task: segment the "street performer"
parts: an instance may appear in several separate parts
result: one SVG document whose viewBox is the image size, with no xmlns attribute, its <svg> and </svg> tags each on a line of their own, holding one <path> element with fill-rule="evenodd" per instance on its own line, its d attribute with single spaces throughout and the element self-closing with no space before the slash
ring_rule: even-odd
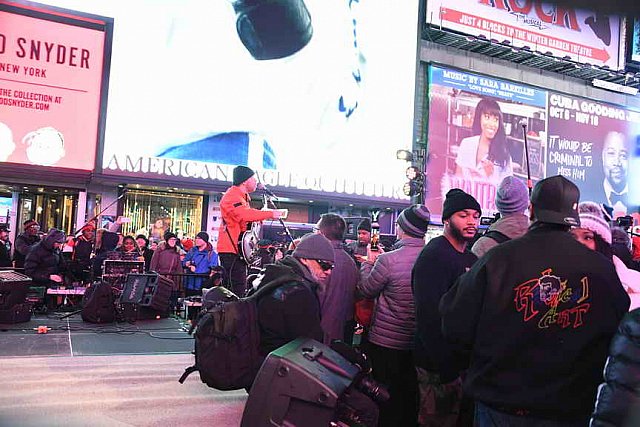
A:
<svg viewBox="0 0 640 427">
<path fill-rule="evenodd" d="M 222 266 L 225 270 L 227 287 L 239 296 L 243 296 L 246 288 L 247 265 L 240 255 L 239 239 L 242 233 L 247 230 L 248 223 L 256 221 L 262 221 L 266 219 L 279 219 L 283 213 L 278 210 L 261 210 L 250 207 L 250 194 L 257 189 L 257 180 L 253 170 L 244 166 L 238 166 L 233 169 L 233 184 L 223 195 L 220 204 L 222 223 L 218 238 L 217 249 Z"/>
</svg>

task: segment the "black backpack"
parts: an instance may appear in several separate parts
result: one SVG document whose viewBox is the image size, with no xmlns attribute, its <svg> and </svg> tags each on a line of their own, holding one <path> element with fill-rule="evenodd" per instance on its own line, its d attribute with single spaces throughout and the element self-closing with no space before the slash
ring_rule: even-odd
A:
<svg viewBox="0 0 640 427">
<path fill-rule="evenodd" d="M 116 315 L 114 301 L 114 296 L 110 284 L 101 282 L 95 282 L 87 288 L 83 297 L 81 316 L 84 321 L 91 323 L 111 323 L 115 321 Z"/>
<path fill-rule="evenodd" d="M 263 360 L 259 350 L 260 344 L 260 331 L 258 322 L 257 303 L 259 298 L 285 283 L 300 279 L 295 274 L 283 275 L 263 284 L 252 294 L 244 298 L 239 298 L 229 291 L 221 287 L 214 288 L 205 296 L 201 312 L 195 327 L 195 364 L 185 370 L 178 382 L 183 383 L 191 373 L 198 371 L 202 382 L 215 389 L 226 390 L 249 389 L 259 370 Z"/>
</svg>

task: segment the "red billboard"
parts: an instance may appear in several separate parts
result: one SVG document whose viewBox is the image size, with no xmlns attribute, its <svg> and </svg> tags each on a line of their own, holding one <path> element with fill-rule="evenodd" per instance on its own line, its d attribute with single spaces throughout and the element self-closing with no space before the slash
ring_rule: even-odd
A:
<svg viewBox="0 0 640 427">
<path fill-rule="evenodd" d="M 109 19 L 30 3 L 25 4 L 0 0 L 0 121 L 0 161 L 9 163 L 56 167 L 90 171 L 95 168 L 96 148 L 103 134 L 110 52 L 113 22 Z"/>
</svg>

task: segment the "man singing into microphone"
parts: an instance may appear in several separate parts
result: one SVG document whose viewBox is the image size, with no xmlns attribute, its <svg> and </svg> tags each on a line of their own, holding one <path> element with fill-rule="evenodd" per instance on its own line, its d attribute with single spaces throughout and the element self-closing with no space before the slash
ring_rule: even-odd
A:
<svg viewBox="0 0 640 427">
<path fill-rule="evenodd" d="M 236 166 L 233 171 L 233 184 L 223 195 L 220 204 L 222 223 L 218 238 L 217 249 L 221 263 L 226 273 L 228 286 L 237 296 L 243 296 L 246 289 L 247 264 L 240 256 L 239 238 L 242 232 L 247 230 L 248 223 L 272 218 L 277 220 L 281 215 L 281 211 L 275 210 L 259 210 L 250 207 L 250 194 L 256 190 L 258 184 L 253 170 L 244 166 Z"/>
</svg>

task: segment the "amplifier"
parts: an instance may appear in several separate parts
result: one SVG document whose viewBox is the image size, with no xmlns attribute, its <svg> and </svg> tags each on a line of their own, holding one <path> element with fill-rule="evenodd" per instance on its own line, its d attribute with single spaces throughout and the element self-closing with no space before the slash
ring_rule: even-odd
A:
<svg viewBox="0 0 640 427">
<path fill-rule="evenodd" d="M 269 353 L 263 364 L 252 386 L 245 406 L 241 423 L 241 427 L 298 426 L 328 426 L 335 420 L 339 396 L 351 385 L 359 372 L 358 368 L 332 349 L 312 339 L 299 338 Z"/>
<path fill-rule="evenodd" d="M 17 272 L 13 270 L 0 270 L 0 283 L 14 283 L 31 282 L 32 280 L 30 277 L 24 274 Z"/>
<path fill-rule="evenodd" d="M 0 310 L 9 310 L 13 307 L 26 301 L 27 294 L 29 290 L 29 286 L 32 282 L 31 278 L 23 274 L 10 270 L 2 270 L 0 273 Z"/>
<path fill-rule="evenodd" d="M 120 303 L 138 304 L 142 307 L 148 307 L 161 312 L 168 311 L 169 307 L 173 282 L 155 273 L 148 273 L 144 274 L 129 274 L 124 285 L 122 293 L 120 297 Z"/>
</svg>

